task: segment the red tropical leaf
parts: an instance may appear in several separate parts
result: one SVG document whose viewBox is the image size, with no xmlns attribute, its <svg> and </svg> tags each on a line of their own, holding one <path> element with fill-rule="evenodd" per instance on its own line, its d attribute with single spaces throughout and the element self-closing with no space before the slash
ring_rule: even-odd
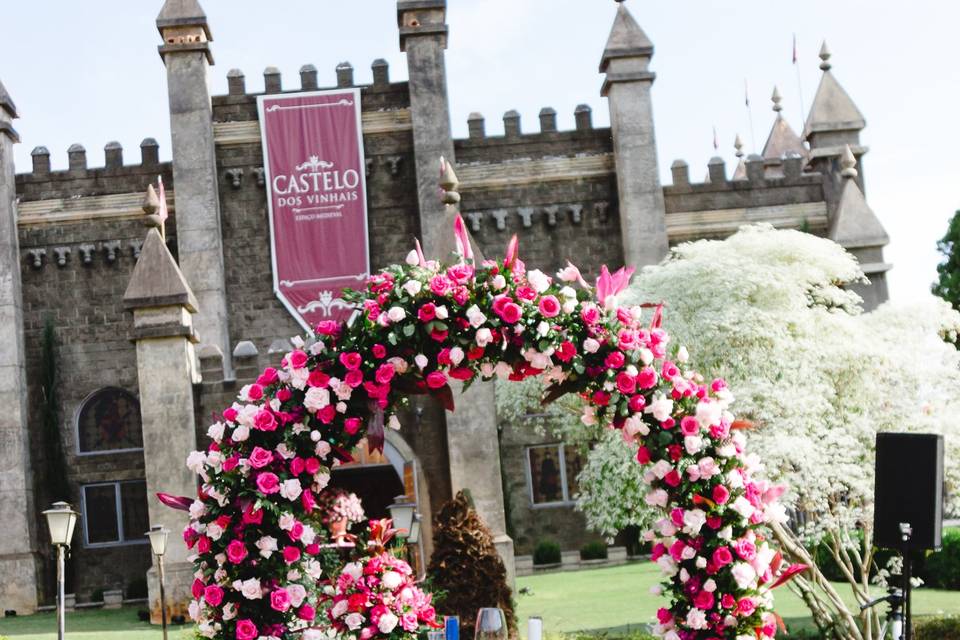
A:
<svg viewBox="0 0 960 640">
<path fill-rule="evenodd" d="M 176 510 L 189 511 L 190 506 L 193 502 L 193 499 L 187 497 L 175 496 L 165 493 L 159 492 L 155 495 L 161 503 Z"/>
<path fill-rule="evenodd" d="M 788 582 L 798 574 L 808 569 L 808 565 L 797 563 L 789 566 L 777 579 L 770 587 L 772 589 L 776 588 Z"/>
</svg>

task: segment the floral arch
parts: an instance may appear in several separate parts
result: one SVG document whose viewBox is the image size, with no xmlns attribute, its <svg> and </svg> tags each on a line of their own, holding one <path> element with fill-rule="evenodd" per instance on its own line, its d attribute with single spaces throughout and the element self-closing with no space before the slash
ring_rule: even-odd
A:
<svg viewBox="0 0 960 640">
<path fill-rule="evenodd" d="M 633 271 L 625 268 L 612 274 L 605 268 L 592 288 L 572 264 L 552 278 L 538 270 L 526 270 L 514 236 L 503 259 L 475 262 L 462 219 L 456 218 L 457 262 L 447 266 L 425 258 L 417 244 L 404 265 L 393 265 L 370 277 L 364 291 L 352 295 L 361 312 L 350 325 L 322 322 L 311 337 L 241 390 L 239 398 L 208 431 L 212 441 L 206 451 L 193 453 L 187 463 L 203 479 L 198 499 L 187 501 L 192 521 L 183 533 L 197 566 L 192 613 L 203 636 L 230 639 L 325 637 L 348 607 L 322 611 L 329 598 L 321 586 L 318 561 L 317 496 L 329 481 L 329 469 L 365 436 L 373 447 L 382 446 L 385 430 L 400 427 L 394 411 L 409 394 L 431 394 L 453 411 L 452 383 L 469 385 L 479 379 L 541 377 L 548 386 L 545 401 L 570 392 L 583 397 L 583 422 L 606 424 L 635 445 L 637 463 L 646 465 L 647 503 L 664 508 L 664 516 L 646 536 L 653 544 L 653 560 L 663 569 L 666 605 L 657 612 L 656 634 L 669 640 L 774 638 L 778 626 L 770 590 L 804 567 L 782 565 L 781 555 L 768 544 L 763 525 L 784 518 L 777 500 L 781 490 L 754 476 L 761 462 L 746 452 L 742 426 L 727 409 L 732 397 L 723 380 L 707 380 L 689 368 L 686 349 L 673 346 L 661 324 L 661 307 L 619 307 L 616 300 Z M 400 633 L 374 611 L 344 634 L 364 640 Z M 421 606 L 405 633 L 432 622 L 432 607 Z M 354 567 L 337 584 L 359 577 Z"/>
</svg>

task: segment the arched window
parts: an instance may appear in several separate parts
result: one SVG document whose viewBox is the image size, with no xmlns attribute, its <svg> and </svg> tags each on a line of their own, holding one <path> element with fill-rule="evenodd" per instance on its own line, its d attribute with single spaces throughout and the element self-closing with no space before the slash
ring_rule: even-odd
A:
<svg viewBox="0 0 960 640">
<path fill-rule="evenodd" d="M 88 396 L 81 405 L 77 419 L 78 450 L 80 454 L 101 453 L 143 449 L 141 417 L 139 403 L 136 397 L 126 390 L 114 387 L 106 387 L 95 392 Z"/>
</svg>

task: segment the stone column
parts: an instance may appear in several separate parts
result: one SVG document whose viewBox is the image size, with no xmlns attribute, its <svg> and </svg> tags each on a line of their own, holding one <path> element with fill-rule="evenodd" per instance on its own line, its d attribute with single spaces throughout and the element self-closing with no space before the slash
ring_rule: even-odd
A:
<svg viewBox="0 0 960 640">
<path fill-rule="evenodd" d="M 11 123 L 18 116 L 13 102 L 0 82 L 0 399 L 3 409 L 0 413 L 0 508 L 4 523 L 4 535 L 0 537 L 0 608 L 17 610 L 20 614 L 33 613 L 37 606 L 37 570 L 35 542 L 37 538 L 27 419 L 27 402 L 20 266 L 16 208 L 15 174 L 13 160 L 13 145 L 20 140 Z"/>
<path fill-rule="evenodd" d="M 199 302 L 195 328 L 203 343 L 218 346 L 224 355 L 224 373 L 229 378 L 233 376 L 227 312 L 217 173 L 211 103 L 207 79 L 208 66 L 214 62 L 209 46 L 210 33 L 203 10 L 195 0 L 167 0 L 156 21 L 164 41 L 159 50 L 167 70 L 172 146 L 178 252 L 179 263 Z"/>
<path fill-rule="evenodd" d="M 653 53 L 653 45 L 621 1 L 614 24 L 603 55 L 600 72 L 607 74 L 600 95 L 608 97 L 617 177 L 620 222 L 625 264 L 636 267 L 657 263 L 666 256 L 668 249 L 663 192 L 660 182 L 652 109 L 651 88 L 656 75 L 648 69 Z"/>
<path fill-rule="evenodd" d="M 454 149 L 451 131 L 444 53 L 446 48 L 447 26 L 445 22 L 446 0 L 398 0 L 397 9 L 401 51 L 405 51 L 407 60 L 420 220 L 421 241 L 427 254 L 438 259 L 446 259 L 453 246 L 449 239 L 453 222 L 444 215 L 444 208 L 437 194 L 437 183 L 441 156 L 453 163 Z"/>
<path fill-rule="evenodd" d="M 158 491 L 180 496 L 195 497 L 197 490 L 197 478 L 185 465 L 188 454 L 196 448 L 193 384 L 200 380 L 195 363 L 192 317 L 198 303 L 157 229 L 150 229 L 124 297 L 124 303 L 133 313 L 143 434 L 143 446 L 150 526 L 163 525 L 171 531 L 165 559 L 167 608 L 169 615 L 186 614 L 190 599 L 193 567 L 187 560 L 188 552 L 180 537 L 188 522 L 187 514 L 162 505 L 155 496 Z M 159 590 L 155 566 L 148 571 L 148 593 L 152 620 L 156 623 L 160 621 Z"/>
</svg>

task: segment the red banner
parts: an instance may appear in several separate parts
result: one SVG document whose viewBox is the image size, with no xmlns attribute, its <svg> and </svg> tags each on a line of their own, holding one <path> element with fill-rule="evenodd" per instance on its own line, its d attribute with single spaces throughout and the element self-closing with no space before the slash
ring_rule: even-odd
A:
<svg viewBox="0 0 960 640">
<path fill-rule="evenodd" d="M 361 124 L 360 92 L 357 88 L 332 91 L 260 96 L 258 101 L 270 219 L 274 286 L 276 294 L 295 318 L 310 332 L 322 320 L 347 320 L 355 310 L 340 297 L 344 288 L 360 289 L 369 272 L 369 258 L 364 157 Z"/>
</svg>

